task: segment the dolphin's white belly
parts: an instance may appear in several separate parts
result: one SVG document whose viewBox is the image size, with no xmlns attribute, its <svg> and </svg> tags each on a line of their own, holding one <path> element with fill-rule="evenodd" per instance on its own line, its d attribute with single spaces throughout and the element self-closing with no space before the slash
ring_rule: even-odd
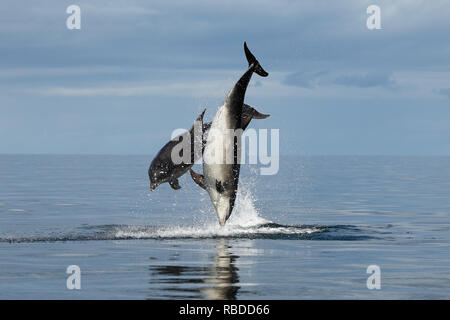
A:
<svg viewBox="0 0 450 320">
<path fill-rule="evenodd" d="M 221 183 L 224 185 L 233 181 L 233 158 L 230 159 L 230 154 L 233 155 L 234 139 L 229 135 L 234 133 L 234 130 L 229 110 L 225 105 L 220 107 L 215 117 L 209 130 L 203 158 L 203 162 L 204 184 L 219 217 L 219 221 L 223 226 L 230 213 L 230 200 L 231 196 L 229 192 L 219 192 L 216 184 Z"/>
<path fill-rule="evenodd" d="M 209 130 L 206 144 L 203 157 L 204 159 L 204 166 L 209 171 L 206 175 L 210 174 L 219 180 L 227 179 L 227 176 L 224 171 L 229 167 L 231 168 L 233 159 L 229 155 L 233 155 L 234 141 L 231 135 L 234 134 L 234 129 L 230 119 L 229 109 L 224 105 L 219 108 Z"/>
</svg>

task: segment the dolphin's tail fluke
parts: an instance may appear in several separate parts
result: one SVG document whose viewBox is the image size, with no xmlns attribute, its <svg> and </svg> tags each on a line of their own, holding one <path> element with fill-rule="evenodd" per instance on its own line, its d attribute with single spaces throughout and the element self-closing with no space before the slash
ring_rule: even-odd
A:
<svg viewBox="0 0 450 320">
<path fill-rule="evenodd" d="M 254 70 L 254 72 L 263 77 L 267 77 L 268 75 L 268 73 L 264 70 L 255 57 L 250 51 L 247 46 L 246 42 L 244 42 L 244 49 L 247 60 L 249 64 L 249 67 L 253 66 Z"/>
</svg>

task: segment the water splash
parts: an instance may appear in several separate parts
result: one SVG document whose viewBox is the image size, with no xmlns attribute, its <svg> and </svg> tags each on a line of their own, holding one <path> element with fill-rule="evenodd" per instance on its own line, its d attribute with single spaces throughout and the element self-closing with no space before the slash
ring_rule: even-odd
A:
<svg viewBox="0 0 450 320">
<path fill-rule="evenodd" d="M 198 211 L 198 216 L 194 218 L 194 225 L 188 226 L 182 226 L 182 225 L 143 229 L 140 227 L 135 227 L 129 226 L 118 229 L 115 234 L 115 238 L 131 238 L 135 239 L 152 238 L 166 239 L 169 238 L 215 238 L 219 237 L 236 238 L 260 238 L 294 236 L 294 237 L 321 231 L 322 229 L 313 227 L 291 226 L 284 226 L 276 224 L 260 216 L 259 212 L 255 205 L 256 200 L 251 191 L 255 182 L 255 178 L 251 178 L 242 180 L 239 187 L 235 205 L 233 212 L 225 226 L 221 227 L 218 221 L 216 212 L 210 202 L 207 194 L 204 194 L 208 201 L 204 201 L 204 206 Z"/>
<path fill-rule="evenodd" d="M 262 217 L 256 205 L 258 201 L 252 192 L 258 176 L 252 175 L 241 180 L 239 187 L 234 210 L 232 214 L 224 227 L 220 226 L 214 209 L 206 192 L 203 192 L 200 200 L 201 206 L 191 209 L 195 210 L 193 223 L 189 225 L 170 225 L 166 226 L 150 225 L 102 225 L 81 227 L 74 230 L 62 230 L 55 232 L 25 237 L 0 237 L 0 242 L 9 242 L 13 243 L 24 242 L 82 241 L 97 240 L 119 240 L 142 239 L 205 239 L 212 238 L 252 239 L 303 240 L 309 239 L 322 240 L 362 240 L 371 238 L 361 234 L 360 230 L 351 226 L 318 226 L 296 225 L 283 225 L 275 223 Z M 193 212 L 188 209 L 186 214 Z"/>
<path fill-rule="evenodd" d="M 249 187 L 248 182 L 243 182 L 245 183 L 241 183 L 240 189 L 238 189 L 238 194 L 236 200 L 235 207 L 233 212 L 226 224 L 225 227 L 255 227 L 260 225 L 272 223 L 272 221 L 267 220 L 261 217 L 255 205 L 256 198 L 252 194 Z"/>
</svg>

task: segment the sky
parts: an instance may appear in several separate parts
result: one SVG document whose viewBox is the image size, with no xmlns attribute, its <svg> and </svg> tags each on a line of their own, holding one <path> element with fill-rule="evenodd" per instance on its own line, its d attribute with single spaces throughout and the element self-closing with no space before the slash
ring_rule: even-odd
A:
<svg viewBox="0 0 450 320">
<path fill-rule="evenodd" d="M 211 120 L 228 92 L 247 67 L 242 45 L 244 40 L 270 76 L 264 79 L 254 74 L 244 101 L 261 112 L 271 114 L 270 118 L 251 122 L 251 128 L 279 129 L 281 155 L 450 155 L 450 6 L 448 1 L 393 0 L 381 1 L 350 0 L 334 1 L 310 0 L 226 0 L 117 1 L 4 0 L 0 11 L 0 153 L 103 154 L 156 154 L 177 128 L 188 128 L 203 108 L 207 108 L 206 119 Z M 68 30 L 66 8 L 73 3 L 81 7 L 81 30 Z M 369 30 L 366 25 L 368 6 L 374 4 L 381 8 L 381 29 Z"/>
</svg>

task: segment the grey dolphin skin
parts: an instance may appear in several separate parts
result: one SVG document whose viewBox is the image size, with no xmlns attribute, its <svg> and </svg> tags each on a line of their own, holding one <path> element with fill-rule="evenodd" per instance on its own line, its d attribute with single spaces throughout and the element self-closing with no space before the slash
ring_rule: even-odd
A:
<svg viewBox="0 0 450 320">
<path fill-rule="evenodd" d="M 227 220 L 230 216 L 234 207 L 238 187 L 240 168 L 240 136 L 242 132 L 243 125 L 242 120 L 243 103 L 247 87 L 254 72 L 263 77 L 268 76 L 268 73 L 261 67 L 259 63 L 247 47 L 244 41 L 244 50 L 249 66 L 247 70 L 236 83 L 227 96 L 222 106 L 217 112 L 212 123 L 207 139 L 203 156 L 203 175 L 197 174 L 190 168 L 191 176 L 195 182 L 207 191 L 216 210 L 220 225 L 224 226 Z M 230 155 L 234 158 L 229 162 Z M 234 132 L 230 137 L 230 131 Z"/>
<path fill-rule="evenodd" d="M 177 145 L 186 139 L 191 139 L 191 145 L 195 145 L 195 133 L 194 135 L 195 123 L 189 131 L 176 137 L 170 141 L 160 150 L 151 163 L 148 170 L 148 173 L 150 181 L 150 190 L 153 191 L 156 187 L 162 183 L 168 182 L 173 189 L 177 190 L 181 188 L 179 185 L 178 178 L 184 174 L 194 164 L 187 164 L 183 162 L 176 164 L 172 161 L 172 151 Z M 205 108 L 197 118 L 195 122 L 201 122 L 203 127 L 203 117 L 206 110 Z M 197 149 L 191 148 L 191 160 L 194 160 L 195 156 L 194 152 Z"/>
<path fill-rule="evenodd" d="M 201 152 L 194 152 L 197 150 L 203 150 L 205 141 L 202 137 L 202 145 L 201 149 L 194 146 L 197 141 L 194 139 L 194 124 L 189 132 L 189 136 L 187 133 L 176 137 L 164 145 L 152 161 L 148 171 L 150 182 L 150 188 L 152 191 L 159 185 L 163 183 L 168 182 L 173 189 L 177 190 L 181 188 L 178 182 L 178 178 L 185 174 L 202 155 Z M 181 162 L 179 165 L 174 163 L 171 156 L 174 148 L 185 139 L 188 139 L 191 138 L 191 159 L 190 163 Z M 242 121 L 243 129 L 245 129 L 253 118 L 258 119 L 263 119 L 269 117 L 269 115 L 260 113 L 249 105 L 243 104 Z M 207 133 L 211 126 L 211 123 L 202 123 L 202 133 L 203 137 L 207 137 Z M 202 121 L 205 110 L 203 111 L 195 121 Z"/>
</svg>

